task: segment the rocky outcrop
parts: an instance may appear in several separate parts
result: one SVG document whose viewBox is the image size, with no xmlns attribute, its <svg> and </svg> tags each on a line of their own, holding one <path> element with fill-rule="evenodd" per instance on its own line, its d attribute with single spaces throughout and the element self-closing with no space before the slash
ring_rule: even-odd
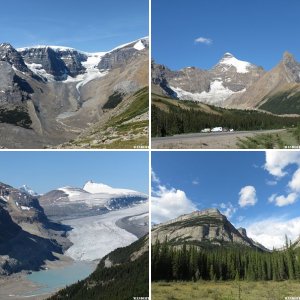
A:
<svg viewBox="0 0 300 300">
<path fill-rule="evenodd" d="M 222 215 L 218 209 L 209 209 L 201 211 L 196 211 L 190 214 L 184 215 L 170 221 L 157 225 L 152 228 L 152 243 L 158 241 L 163 242 L 167 239 L 168 242 L 174 245 L 181 245 L 185 242 L 202 247 L 212 246 L 231 245 L 235 244 L 249 247 L 263 249 L 257 245 L 259 244 L 254 244 L 252 240 L 248 237 L 244 229 L 237 230 L 228 220 L 224 215 Z"/>
<path fill-rule="evenodd" d="M 99 64 L 98 65 L 98 69 L 101 70 L 106 70 L 123 67 L 124 66 L 134 59 L 135 59 L 136 56 L 143 55 L 145 49 L 148 49 L 149 45 L 148 39 L 141 39 L 141 40 L 131 43 L 122 47 L 119 47 L 104 55 Z"/>
</svg>

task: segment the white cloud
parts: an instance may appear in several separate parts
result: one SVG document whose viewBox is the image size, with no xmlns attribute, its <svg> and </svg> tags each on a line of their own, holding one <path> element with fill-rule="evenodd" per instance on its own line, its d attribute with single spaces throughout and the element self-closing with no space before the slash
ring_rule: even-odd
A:
<svg viewBox="0 0 300 300">
<path fill-rule="evenodd" d="M 195 185 L 199 185 L 199 181 L 196 179 L 192 181 L 192 184 Z"/>
<path fill-rule="evenodd" d="M 257 200 L 256 193 L 256 189 L 252 186 L 246 186 L 242 188 L 239 193 L 240 198 L 239 199 L 239 205 L 242 207 L 249 206 L 253 206 L 256 204 Z"/>
<path fill-rule="evenodd" d="M 293 175 L 292 179 L 289 183 L 288 185 L 289 187 L 292 191 L 300 193 L 300 167 Z"/>
<path fill-rule="evenodd" d="M 238 216 L 237 218 L 238 222 L 242 222 L 245 218 L 245 216 Z"/>
<path fill-rule="evenodd" d="M 156 174 L 153 170 L 152 168 L 151 171 L 151 178 L 152 182 L 159 184 L 160 182 L 160 181 Z"/>
<path fill-rule="evenodd" d="M 196 43 L 200 43 L 208 45 L 211 45 L 213 41 L 211 40 L 213 39 L 203 37 L 199 37 L 195 39 L 194 42 Z"/>
<path fill-rule="evenodd" d="M 277 185 L 277 181 L 273 180 L 266 180 L 266 184 L 270 186 L 274 186 Z"/>
<path fill-rule="evenodd" d="M 222 215 L 223 213 L 227 218 L 231 218 L 233 215 L 237 210 L 237 208 L 233 206 L 231 202 L 227 202 L 229 203 L 221 203 L 220 206 Z"/>
<path fill-rule="evenodd" d="M 298 151 L 272 151 L 268 150 L 270 151 L 266 151 L 266 156 L 265 169 L 272 175 L 278 178 L 280 178 L 286 175 L 288 174 L 284 170 L 288 165 L 292 164 L 296 164 L 300 165 L 300 152 Z"/>
<path fill-rule="evenodd" d="M 276 206 L 278 206 L 280 207 L 292 204 L 297 200 L 298 196 L 296 193 L 291 193 L 286 196 L 282 196 L 284 195 L 277 196 L 276 194 L 271 195 L 268 200 L 268 201 L 272 203 L 274 202 Z"/>
<path fill-rule="evenodd" d="M 260 243 L 266 247 L 271 250 L 273 247 L 280 248 L 285 245 L 285 235 L 293 242 L 299 237 L 300 217 L 289 220 L 270 218 L 265 220 L 252 223 L 250 226 L 246 226 L 248 236 L 254 240 Z"/>
<path fill-rule="evenodd" d="M 195 204 L 187 197 L 184 191 L 173 188 L 168 188 L 160 183 L 160 180 L 152 169 L 152 180 L 158 183 L 158 187 L 154 190 L 152 190 L 151 203 L 151 217 L 153 223 L 159 223 L 167 221 L 175 218 L 181 215 L 195 211 L 197 208 Z"/>
</svg>

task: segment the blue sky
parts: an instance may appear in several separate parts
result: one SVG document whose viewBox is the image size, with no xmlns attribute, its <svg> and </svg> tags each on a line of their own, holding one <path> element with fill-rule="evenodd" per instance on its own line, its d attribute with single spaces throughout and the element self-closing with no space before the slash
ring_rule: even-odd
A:
<svg viewBox="0 0 300 300">
<path fill-rule="evenodd" d="M 103 1 L 95 0 L 79 1 L 65 0 L 61 1 L 57 0 L 46 1 L 26 0 L 15 0 L 13 1 L 2 1 L 0 13 L 0 30 L 1 42 L 8 42 L 16 47 L 20 47 L 41 44 L 67 46 L 86 51 L 104 51 L 109 50 L 119 45 L 148 35 L 148 0 L 127 0 Z"/>
<path fill-rule="evenodd" d="M 133 189 L 148 194 L 149 177 L 148 156 L 148 152 L 140 151 L 102 151 L 92 152 L 72 151 L 68 152 L 40 151 L 5 152 L 1 151 L 0 155 L 1 173 L 1 177 L 0 181 L 15 187 L 19 187 L 25 183 L 38 193 L 44 193 L 56 188 L 67 186 L 81 187 L 89 180 L 93 180 L 94 182 L 107 184 L 113 187 Z"/>
<path fill-rule="evenodd" d="M 178 69 L 189 66 L 195 66 L 205 69 L 210 68 L 218 62 L 225 52 L 230 52 L 239 59 L 248 61 L 262 66 L 266 69 L 270 69 L 276 65 L 282 57 L 283 53 L 287 50 L 295 55 L 296 59 L 300 60 L 299 18 L 300 0 L 253 0 L 249 1 L 233 0 L 190 0 L 186 1 L 178 0 L 173 0 L 171 6 L 169 0 L 152 0 L 152 56 L 158 62 L 166 65 L 173 69 Z M 200 37 L 210 39 L 212 43 L 195 43 L 195 39 Z"/>
<path fill-rule="evenodd" d="M 154 171 L 152 192 L 154 199 L 152 207 L 154 222 L 164 221 L 192 211 L 215 207 L 225 214 L 235 226 L 246 227 L 250 236 L 267 246 L 274 245 L 279 247 L 286 233 L 293 240 L 297 238 L 300 234 L 300 152 L 269 151 L 266 153 L 261 151 L 257 152 L 232 151 L 228 152 L 195 152 L 152 152 L 152 171 Z"/>
</svg>

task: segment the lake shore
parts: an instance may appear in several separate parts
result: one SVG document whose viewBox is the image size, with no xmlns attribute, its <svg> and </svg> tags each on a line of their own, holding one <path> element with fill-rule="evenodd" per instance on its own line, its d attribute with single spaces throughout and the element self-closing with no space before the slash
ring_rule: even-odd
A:
<svg viewBox="0 0 300 300">
<path fill-rule="evenodd" d="M 8 276 L 0 276 L 0 299 L 18 300 L 22 299 L 37 300 L 42 300 L 46 299 L 55 292 L 50 293 L 46 293 L 42 295 L 35 295 L 34 291 L 38 291 L 41 286 L 27 279 L 27 275 L 28 273 L 24 271 L 19 273 Z M 57 261 L 46 261 L 45 268 L 51 269 L 62 268 L 69 265 L 73 263 L 73 260 L 69 257 L 62 255 L 57 255 L 58 259 Z M 30 293 L 33 295 L 28 295 Z"/>
</svg>

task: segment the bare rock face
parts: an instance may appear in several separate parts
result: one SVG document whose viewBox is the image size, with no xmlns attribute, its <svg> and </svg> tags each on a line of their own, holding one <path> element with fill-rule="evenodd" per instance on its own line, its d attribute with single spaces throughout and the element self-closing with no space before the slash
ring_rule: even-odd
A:
<svg viewBox="0 0 300 300">
<path fill-rule="evenodd" d="M 101 70 L 107 70 L 117 68 L 124 66 L 134 59 L 135 56 L 138 56 L 142 54 L 145 50 L 145 49 L 148 50 L 149 46 L 149 44 L 148 39 L 141 39 L 140 41 L 128 44 L 128 45 L 121 47 L 119 47 L 104 55 L 104 57 L 103 57 L 98 65 L 98 69 Z"/>
<path fill-rule="evenodd" d="M 44 264 L 46 260 L 56 260 L 54 252 L 62 254 L 64 249 L 70 246 L 70 242 L 64 237 L 66 228 L 62 225 L 49 222 L 44 212 L 37 199 L 25 193 L 6 184 L 0 183 L 0 274 L 9 274 L 25 270 L 38 270 Z"/>
<path fill-rule="evenodd" d="M 275 94 L 282 91 L 286 91 L 300 87 L 299 83 L 300 81 L 300 65 L 289 52 L 285 52 L 282 59 L 280 63 L 271 70 L 263 75 L 260 79 L 251 85 L 247 89 L 242 95 L 233 95 L 232 97 L 228 98 L 225 104 L 226 107 L 240 108 L 245 109 L 250 109 L 258 107 L 263 100 L 270 97 Z"/>
<path fill-rule="evenodd" d="M 30 72 L 30 71 L 24 62 L 20 53 L 9 44 L 7 43 L 3 43 L 1 44 L 0 45 L 0 61 L 5 61 L 9 63 L 9 64 L 13 66 L 17 69 L 22 72 Z"/>
<path fill-rule="evenodd" d="M 167 239 L 168 242 L 174 245 L 181 245 L 185 242 L 202 247 L 214 245 L 218 246 L 223 245 L 237 244 L 253 248 L 261 248 L 249 238 L 248 238 L 245 230 L 238 230 L 229 222 L 225 216 L 221 214 L 219 210 L 215 209 L 208 209 L 201 211 L 196 211 L 190 214 L 184 215 L 170 221 L 154 226 L 152 230 L 152 243 L 158 241 L 163 242 Z"/>
</svg>

